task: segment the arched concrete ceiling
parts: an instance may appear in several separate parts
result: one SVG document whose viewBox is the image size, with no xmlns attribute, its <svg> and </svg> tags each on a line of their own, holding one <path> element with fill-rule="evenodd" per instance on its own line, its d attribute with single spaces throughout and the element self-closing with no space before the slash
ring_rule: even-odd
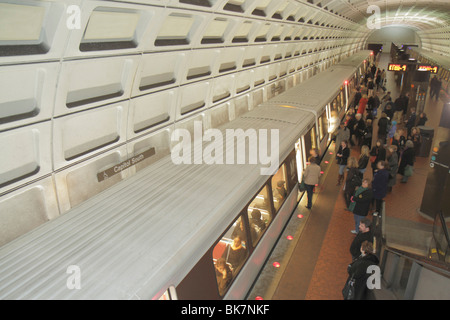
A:
<svg viewBox="0 0 450 320">
<path fill-rule="evenodd" d="M 360 25 L 362 30 L 366 28 L 367 34 L 367 39 L 377 29 L 371 28 L 370 24 L 379 23 L 377 27 L 396 26 L 407 27 L 416 31 L 421 40 L 423 48 L 432 51 L 446 54 L 450 53 L 450 1 L 446 0 L 435 0 L 431 1 L 423 0 L 308 0 L 307 2 L 323 7 L 343 15 L 343 16 Z M 379 13 L 379 17 L 375 15 Z"/>
</svg>

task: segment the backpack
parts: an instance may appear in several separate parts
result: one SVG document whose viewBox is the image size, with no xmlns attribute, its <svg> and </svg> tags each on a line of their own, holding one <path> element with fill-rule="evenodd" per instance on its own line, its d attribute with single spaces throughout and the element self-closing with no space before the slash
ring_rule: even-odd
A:
<svg viewBox="0 0 450 320">
<path fill-rule="evenodd" d="M 361 186 L 362 184 L 362 176 L 361 172 L 357 172 L 359 173 L 354 174 L 351 180 L 351 184 L 355 186 Z"/>
</svg>

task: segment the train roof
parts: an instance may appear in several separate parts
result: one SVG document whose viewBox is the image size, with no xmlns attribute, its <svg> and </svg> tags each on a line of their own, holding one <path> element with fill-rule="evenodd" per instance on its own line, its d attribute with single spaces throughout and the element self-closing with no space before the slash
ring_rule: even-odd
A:
<svg viewBox="0 0 450 320">
<path fill-rule="evenodd" d="M 424 57 L 445 68 L 446 69 L 450 70 L 450 57 L 446 56 L 436 53 L 426 50 L 419 48 L 410 48 L 414 51 L 415 51 L 420 54 Z"/>
<path fill-rule="evenodd" d="M 0 248 L 0 298 L 5 299 L 149 299 L 157 297 L 170 285 L 181 281 L 242 209 L 268 178 L 260 174 L 260 165 L 243 164 L 229 165 L 175 165 L 168 156 L 74 208 L 65 214 L 46 223 Z M 280 160 L 293 149 L 294 143 L 314 120 L 312 114 L 299 110 L 274 106 L 260 106 L 220 128 L 223 132 L 227 129 L 279 129 Z M 81 290 L 68 290 L 66 283 L 70 275 L 65 272 L 70 265 L 79 266 L 81 273 Z M 227 145 L 225 152 L 234 146 Z"/>
<path fill-rule="evenodd" d="M 349 79 L 354 73 L 356 68 L 360 66 L 364 60 L 369 57 L 370 51 L 365 51 L 357 53 L 324 71 L 302 83 L 300 86 L 294 87 L 278 95 L 262 105 L 276 105 L 287 106 L 311 111 L 317 116 L 321 115 L 327 103 L 337 95 L 343 85 L 345 80 Z"/>
</svg>

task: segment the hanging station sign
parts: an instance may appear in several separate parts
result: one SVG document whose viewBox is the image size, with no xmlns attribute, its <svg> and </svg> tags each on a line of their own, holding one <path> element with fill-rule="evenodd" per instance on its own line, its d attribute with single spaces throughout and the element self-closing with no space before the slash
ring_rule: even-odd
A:
<svg viewBox="0 0 450 320">
<path fill-rule="evenodd" d="M 388 71 L 406 71 L 407 69 L 407 64 L 397 64 L 391 63 L 389 64 L 388 65 Z"/>
<path fill-rule="evenodd" d="M 433 74 L 437 74 L 438 72 L 438 67 L 433 65 L 425 65 L 419 64 L 421 65 L 417 65 L 417 71 L 428 71 Z"/>
</svg>

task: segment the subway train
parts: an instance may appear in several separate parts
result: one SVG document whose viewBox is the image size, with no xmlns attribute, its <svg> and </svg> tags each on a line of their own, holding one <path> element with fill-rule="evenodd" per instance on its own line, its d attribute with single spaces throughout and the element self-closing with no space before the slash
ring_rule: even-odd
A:
<svg viewBox="0 0 450 320">
<path fill-rule="evenodd" d="M 332 134 L 346 110 L 371 58 L 371 51 L 360 51 L 307 80 L 262 103 L 231 121 L 219 124 L 211 132 L 193 122 L 171 138 L 181 142 L 171 152 L 133 175 L 73 207 L 62 215 L 44 224 L 0 247 L 0 299 L 245 299 L 249 291 L 296 206 L 299 198 L 298 184 L 311 149 L 316 147 L 323 153 L 330 143 Z M 147 154 L 142 154 L 98 174 L 98 180 L 137 163 L 146 157 L 151 157 L 154 152 L 151 148 Z M 244 138 L 226 136 L 230 133 L 243 132 Z"/>
</svg>

